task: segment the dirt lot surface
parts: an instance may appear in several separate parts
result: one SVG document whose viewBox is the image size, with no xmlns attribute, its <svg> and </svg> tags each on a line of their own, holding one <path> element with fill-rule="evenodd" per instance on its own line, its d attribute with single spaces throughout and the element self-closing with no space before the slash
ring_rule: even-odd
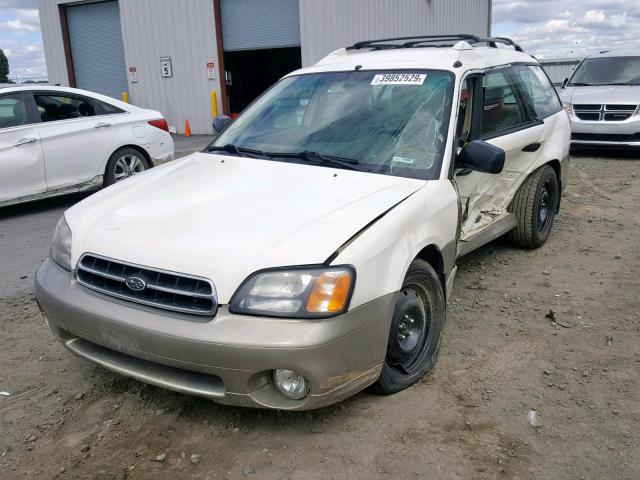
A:
<svg viewBox="0 0 640 480">
<path fill-rule="evenodd" d="M 30 290 L 35 267 L 47 253 L 49 237 L 57 217 L 70 199 L 0 210 L 0 335 L 0 389 L 11 393 L 0 397 L 0 479 L 71 479 L 345 479 L 640 479 L 640 161 L 631 157 L 601 158 L 579 155 L 573 159 L 571 178 L 552 237 L 542 249 L 531 252 L 513 248 L 500 240 L 461 260 L 438 365 L 433 373 L 416 386 L 389 398 L 363 393 L 343 403 L 308 414 L 230 408 L 152 387 L 115 375 L 69 354 L 53 339 L 42 322 Z M 535 429 L 526 421 L 529 410 L 537 410 L 543 425 Z M 553 308 L 557 323 L 544 316 Z"/>
</svg>

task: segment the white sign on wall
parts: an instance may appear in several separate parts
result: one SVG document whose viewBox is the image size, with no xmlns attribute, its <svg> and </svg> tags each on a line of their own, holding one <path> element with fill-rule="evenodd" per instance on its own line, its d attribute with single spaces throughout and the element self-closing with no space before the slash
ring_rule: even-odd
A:
<svg viewBox="0 0 640 480">
<path fill-rule="evenodd" d="M 172 77 L 173 75 L 172 70 L 171 57 L 167 56 L 165 57 L 160 57 L 161 76 L 164 77 Z"/>
<path fill-rule="evenodd" d="M 207 65 L 207 71 L 208 79 L 210 79 L 214 80 L 215 78 L 215 64 L 212 62 L 208 62 Z"/>
<path fill-rule="evenodd" d="M 130 66 L 129 69 L 129 81 L 132 83 L 136 83 L 137 81 L 137 70 L 136 66 Z"/>
</svg>

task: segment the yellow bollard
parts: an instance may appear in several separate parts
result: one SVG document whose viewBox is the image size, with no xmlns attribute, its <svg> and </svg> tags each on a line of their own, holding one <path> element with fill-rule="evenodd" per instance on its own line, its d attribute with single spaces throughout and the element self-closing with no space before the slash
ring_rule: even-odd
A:
<svg viewBox="0 0 640 480">
<path fill-rule="evenodd" d="M 217 99 L 217 95 L 216 91 L 211 91 L 211 114 L 214 119 L 218 114 Z"/>
<path fill-rule="evenodd" d="M 128 92 L 122 92 L 122 101 L 126 103 L 129 103 L 129 96 Z"/>
</svg>

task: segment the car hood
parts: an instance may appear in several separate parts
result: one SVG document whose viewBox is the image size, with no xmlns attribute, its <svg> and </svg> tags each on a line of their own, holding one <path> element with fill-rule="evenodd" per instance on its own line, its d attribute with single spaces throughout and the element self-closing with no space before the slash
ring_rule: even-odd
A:
<svg viewBox="0 0 640 480">
<path fill-rule="evenodd" d="M 322 263 L 340 246 L 370 222 L 424 185 L 426 181 L 324 167 L 201 153 L 196 153 L 131 178 L 99 192 L 68 210 L 65 215 L 72 232 L 72 261 L 74 265 L 83 253 L 88 252 L 139 265 L 209 278 L 215 283 L 220 303 L 227 303 L 237 287 L 249 275 L 261 268 Z"/>
<path fill-rule="evenodd" d="M 640 86 L 595 86 L 591 87 L 568 87 L 561 91 L 561 97 L 563 101 L 573 104 L 632 104 L 636 105 L 640 104 Z"/>
</svg>

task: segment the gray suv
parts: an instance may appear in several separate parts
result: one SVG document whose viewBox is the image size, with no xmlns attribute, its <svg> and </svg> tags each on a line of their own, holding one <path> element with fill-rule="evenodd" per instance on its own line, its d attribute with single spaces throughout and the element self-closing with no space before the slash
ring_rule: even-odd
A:
<svg viewBox="0 0 640 480">
<path fill-rule="evenodd" d="M 571 121 L 572 137 L 572 144 L 581 145 L 614 145 L 628 147 L 640 147 L 640 53 L 624 53 L 602 52 L 583 59 L 570 79 L 565 79 L 560 95 Z"/>
</svg>

